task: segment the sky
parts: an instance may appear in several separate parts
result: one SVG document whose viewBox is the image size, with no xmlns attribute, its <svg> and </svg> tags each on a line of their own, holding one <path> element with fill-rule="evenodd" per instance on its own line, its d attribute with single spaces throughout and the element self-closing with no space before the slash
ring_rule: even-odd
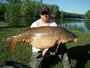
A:
<svg viewBox="0 0 90 68">
<path fill-rule="evenodd" d="M 90 0 L 43 0 L 43 3 L 46 4 L 51 4 L 49 5 L 53 4 L 58 5 L 60 11 L 63 11 L 72 13 L 85 14 L 90 8 Z"/>
</svg>

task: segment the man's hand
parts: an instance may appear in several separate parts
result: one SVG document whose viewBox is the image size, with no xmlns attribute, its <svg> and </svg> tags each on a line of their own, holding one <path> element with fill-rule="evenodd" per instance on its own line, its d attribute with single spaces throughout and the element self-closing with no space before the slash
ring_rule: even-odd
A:
<svg viewBox="0 0 90 68">
<path fill-rule="evenodd" d="M 31 44 L 29 43 L 32 42 L 28 39 L 25 39 L 21 40 L 25 43 Z"/>
</svg>

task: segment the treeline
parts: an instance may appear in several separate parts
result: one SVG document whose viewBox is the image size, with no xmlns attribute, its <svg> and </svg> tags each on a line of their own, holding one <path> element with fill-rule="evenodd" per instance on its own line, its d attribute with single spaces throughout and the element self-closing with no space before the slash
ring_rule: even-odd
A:
<svg viewBox="0 0 90 68">
<path fill-rule="evenodd" d="M 61 17 L 64 18 L 84 18 L 86 17 L 82 14 L 72 13 L 61 11 Z"/>
<path fill-rule="evenodd" d="M 85 14 L 85 18 L 90 20 L 90 10 L 88 10 Z"/>
<path fill-rule="evenodd" d="M 1 1 L 0 6 L 0 16 L 3 16 L 1 15 L 6 16 L 11 16 L 9 17 L 14 16 L 20 16 L 29 17 L 27 16 L 32 17 L 39 17 L 40 7 L 44 5 L 48 6 L 50 8 L 51 12 L 51 17 L 54 18 L 84 18 L 84 15 L 80 14 L 71 13 L 62 11 L 60 11 L 58 6 L 56 5 L 54 5 L 42 4 L 42 0 L 38 1 L 32 0 L 6 0 L 9 2 L 5 3 L 2 3 Z"/>
<path fill-rule="evenodd" d="M 37 1 L 32 1 L 28 0 L 24 1 L 20 0 L 9 0 L 9 2 L 5 4 L 1 3 L 0 4 L 0 15 L 11 16 L 18 16 L 31 17 L 39 17 L 40 11 L 40 7 L 46 5 L 44 6 L 48 6 L 50 8 L 51 12 L 51 17 L 55 18 L 60 17 L 60 13 L 59 8 L 57 5 L 51 5 L 43 4 L 39 1 L 35 2 Z"/>
</svg>

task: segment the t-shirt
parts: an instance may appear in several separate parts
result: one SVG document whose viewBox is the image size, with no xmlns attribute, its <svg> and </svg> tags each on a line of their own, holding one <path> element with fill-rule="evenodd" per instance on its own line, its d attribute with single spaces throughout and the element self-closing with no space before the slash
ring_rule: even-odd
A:
<svg viewBox="0 0 90 68">
<path fill-rule="evenodd" d="M 51 20 L 49 24 L 43 24 L 41 19 L 38 20 L 32 23 L 31 27 L 30 28 L 36 27 L 47 26 L 56 26 L 58 25 L 54 22 L 52 21 Z M 32 52 L 37 52 L 42 50 L 34 47 L 32 47 Z"/>
</svg>

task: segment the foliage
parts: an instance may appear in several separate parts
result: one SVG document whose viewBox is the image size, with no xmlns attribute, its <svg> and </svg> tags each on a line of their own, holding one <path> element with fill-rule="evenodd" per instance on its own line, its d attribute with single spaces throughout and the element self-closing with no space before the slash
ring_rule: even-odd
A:
<svg viewBox="0 0 90 68">
<path fill-rule="evenodd" d="M 48 5 L 51 11 L 51 17 L 54 18 L 60 18 L 60 12 L 59 14 L 60 10 L 59 12 L 59 7 L 56 5 Z"/>
<path fill-rule="evenodd" d="M 61 11 L 61 18 L 84 18 L 84 15 L 82 14 L 73 13 Z"/>
<path fill-rule="evenodd" d="M 4 15 L 5 11 L 5 4 L 0 3 L 0 15 Z"/>
<path fill-rule="evenodd" d="M 35 17 L 39 16 L 39 12 L 40 4 L 38 2 L 36 5 L 36 2 L 24 2 L 26 3 L 22 4 L 21 9 L 21 16 L 26 16 Z"/>
<path fill-rule="evenodd" d="M 39 16 L 39 13 L 40 9 L 39 11 L 40 6 L 45 5 L 46 5 L 50 8 L 51 12 L 51 17 L 56 18 L 61 18 L 59 17 L 64 18 L 69 18 L 67 17 L 72 18 L 72 17 L 77 18 L 84 18 L 84 15 L 83 15 L 72 13 L 61 11 L 60 11 L 58 6 L 53 4 L 54 5 L 42 4 L 42 0 L 38 1 L 34 2 L 36 1 L 28 0 L 8 0 L 8 2 L 6 6 L 6 7 L 3 8 L 7 10 L 5 11 L 6 10 L 2 11 L 7 15 L 10 16 L 29 16 L 33 17 L 31 16 L 35 17 Z"/>
<path fill-rule="evenodd" d="M 90 10 L 88 10 L 85 14 L 86 19 L 90 19 Z"/>
<path fill-rule="evenodd" d="M 20 16 L 20 10 L 21 4 L 17 4 L 16 2 L 16 4 L 10 3 L 8 5 L 7 3 L 6 10 L 6 15 L 9 16 Z"/>
<path fill-rule="evenodd" d="M 86 20 L 85 22 L 85 26 L 90 30 L 90 20 Z"/>
</svg>

